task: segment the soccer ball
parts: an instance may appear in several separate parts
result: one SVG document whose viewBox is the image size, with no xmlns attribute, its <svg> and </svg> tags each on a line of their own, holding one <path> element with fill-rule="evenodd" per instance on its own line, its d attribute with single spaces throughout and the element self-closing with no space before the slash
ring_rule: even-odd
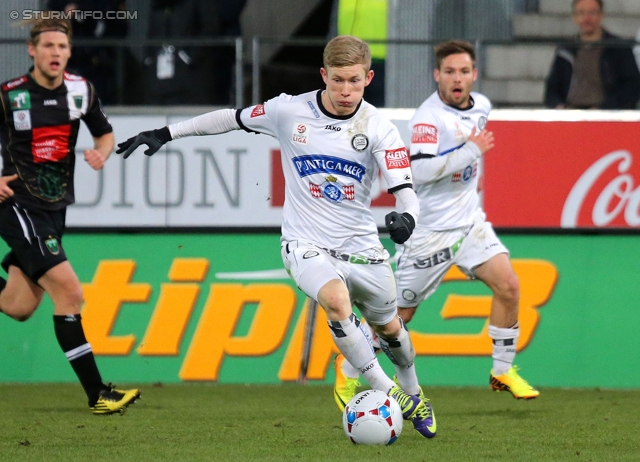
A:
<svg viewBox="0 0 640 462">
<path fill-rule="evenodd" d="M 401 433 L 403 425 L 403 417 L 401 409 L 396 400 L 380 390 L 366 390 L 355 395 L 346 406 L 343 415 L 343 427 L 346 435 L 354 444 L 373 445 L 389 445 L 395 442 Z"/>
</svg>

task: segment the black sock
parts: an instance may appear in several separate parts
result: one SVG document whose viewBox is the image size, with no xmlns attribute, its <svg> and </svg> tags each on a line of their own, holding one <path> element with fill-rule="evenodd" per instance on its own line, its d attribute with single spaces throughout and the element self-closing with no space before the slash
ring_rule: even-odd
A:
<svg viewBox="0 0 640 462">
<path fill-rule="evenodd" d="M 53 315 L 55 333 L 59 344 L 64 352 L 86 393 L 89 401 L 89 405 L 92 406 L 96 403 L 101 389 L 106 388 L 103 383 L 90 346 L 85 337 L 81 321 L 81 315 Z"/>
</svg>

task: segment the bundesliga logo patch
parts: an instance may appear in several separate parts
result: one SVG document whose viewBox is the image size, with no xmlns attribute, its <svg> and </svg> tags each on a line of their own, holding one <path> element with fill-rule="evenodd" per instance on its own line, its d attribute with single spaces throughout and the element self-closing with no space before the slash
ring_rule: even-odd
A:
<svg viewBox="0 0 640 462">
<path fill-rule="evenodd" d="M 292 141 L 301 144 L 307 144 L 308 142 L 309 131 L 306 125 L 301 123 L 295 122 L 293 128 Z"/>
</svg>

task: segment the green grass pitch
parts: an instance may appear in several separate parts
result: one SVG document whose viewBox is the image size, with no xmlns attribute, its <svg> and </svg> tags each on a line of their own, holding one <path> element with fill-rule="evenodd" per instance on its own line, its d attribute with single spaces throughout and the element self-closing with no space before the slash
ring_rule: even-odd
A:
<svg viewBox="0 0 640 462">
<path fill-rule="evenodd" d="M 542 389 L 539 399 L 519 402 L 505 392 L 493 393 L 487 388 L 429 388 L 424 391 L 432 400 L 438 421 L 438 436 L 432 440 L 423 439 L 407 421 L 399 440 L 390 447 L 353 446 L 343 433 L 340 413 L 333 402 L 331 387 L 324 385 L 284 385 L 150 384 L 141 386 L 143 398 L 122 416 L 94 416 L 89 412 L 80 386 L 75 384 L 0 384 L 0 460 L 19 461 L 330 461 L 581 461 L 637 461 L 640 457 L 640 437 L 638 433 L 640 390 Z"/>
</svg>

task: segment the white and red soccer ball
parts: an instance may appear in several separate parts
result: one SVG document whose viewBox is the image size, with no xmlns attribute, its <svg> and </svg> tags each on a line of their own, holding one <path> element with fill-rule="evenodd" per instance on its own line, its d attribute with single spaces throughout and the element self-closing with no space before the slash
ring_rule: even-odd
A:
<svg viewBox="0 0 640 462">
<path fill-rule="evenodd" d="M 396 441 L 401 433 L 403 425 L 403 417 L 401 409 L 396 400 L 380 390 L 366 390 L 355 395 L 346 406 L 343 415 L 343 427 L 346 435 L 354 444 L 373 445 L 389 445 Z"/>
</svg>

